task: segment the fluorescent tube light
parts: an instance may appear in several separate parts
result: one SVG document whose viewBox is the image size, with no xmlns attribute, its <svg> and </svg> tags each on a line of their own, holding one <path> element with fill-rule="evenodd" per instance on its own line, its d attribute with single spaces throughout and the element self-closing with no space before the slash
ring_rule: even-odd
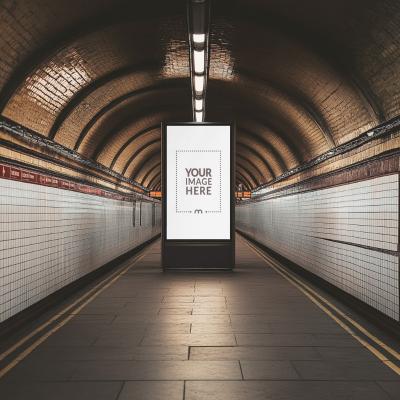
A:
<svg viewBox="0 0 400 400">
<path fill-rule="evenodd" d="M 204 50 L 199 51 L 195 50 L 193 51 L 194 67 L 194 72 L 197 74 L 203 74 L 204 72 L 205 66 L 205 62 L 204 58 L 205 54 Z"/>
<path fill-rule="evenodd" d="M 199 44 L 205 43 L 205 34 L 192 34 L 192 39 L 194 43 Z"/>
<path fill-rule="evenodd" d="M 199 76 L 195 75 L 194 78 L 194 84 L 195 92 L 198 93 L 202 93 L 204 89 L 204 75 Z"/>
<path fill-rule="evenodd" d="M 203 122 L 203 112 L 201 111 L 199 112 L 195 112 L 195 121 L 198 122 Z"/>
<path fill-rule="evenodd" d="M 196 111 L 200 111 L 203 110 L 203 99 L 195 99 L 194 101 L 195 105 L 195 109 Z"/>
</svg>

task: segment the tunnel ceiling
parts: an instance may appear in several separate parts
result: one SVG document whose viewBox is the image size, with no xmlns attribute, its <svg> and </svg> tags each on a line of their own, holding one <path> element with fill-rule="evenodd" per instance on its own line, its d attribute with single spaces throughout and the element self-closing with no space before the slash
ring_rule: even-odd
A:
<svg viewBox="0 0 400 400">
<path fill-rule="evenodd" d="M 222 1 L 214 0 L 211 5 L 210 60 L 206 100 L 206 121 L 235 121 L 237 128 L 237 182 L 250 189 L 269 182 L 283 173 L 328 151 L 397 114 L 399 106 L 400 49 L 399 45 L 400 3 L 396 0 L 340 0 L 332 1 L 308 0 L 252 0 Z M 192 121 L 188 37 L 185 0 L 156 2 L 103 0 L 8 0 L 1 2 L 1 44 L 0 104 L 2 115 L 122 174 L 151 189 L 160 189 L 160 121 Z"/>
</svg>

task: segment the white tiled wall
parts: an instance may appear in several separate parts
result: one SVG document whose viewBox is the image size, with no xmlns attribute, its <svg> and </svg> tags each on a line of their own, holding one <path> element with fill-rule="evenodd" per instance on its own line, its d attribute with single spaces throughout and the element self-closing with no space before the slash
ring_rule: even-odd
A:
<svg viewBox="0 0 400 400">
<path fill-rule="evenodd" d="M 161 217 L 160 206 L 156 206 L 155 226 L 153 226 L 152 210 L 153 204 L 142 202 L 142 214 L 140 226 L 139 209 L 141 203 L 136 202 L 136 227 L 133 226 L 133 203 L 116 200 L 43 186 L 0 179 L 0 323 L 57 290 L 141 244 L 160 232 Z"/>
<path fill-rule="evenodd" d="M 392 318 L 399 320 L 399 258 L 398 254 L 399 194 L 399 175 L 390 175 L 345 185 L 244 204 L 236 207 L 236 220 L 237 228 L 273 250 L 382 312 Z M 359 245 L 369 247 L 374 249 L 365 249 Z"/>
</svg>

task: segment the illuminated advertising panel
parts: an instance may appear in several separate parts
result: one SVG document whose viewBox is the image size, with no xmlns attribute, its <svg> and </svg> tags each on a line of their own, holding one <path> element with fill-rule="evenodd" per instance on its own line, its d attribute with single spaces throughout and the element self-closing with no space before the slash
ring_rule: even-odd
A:
<svg viewBox="0 0 400 400">
<path fill-rule="evenodd" d="M 166 240 L 231 240 L 231 125 L 208 125 L 194 124 L 192 125 L 167 125 L 165 133 L 166 163 Z"/>
</svg>

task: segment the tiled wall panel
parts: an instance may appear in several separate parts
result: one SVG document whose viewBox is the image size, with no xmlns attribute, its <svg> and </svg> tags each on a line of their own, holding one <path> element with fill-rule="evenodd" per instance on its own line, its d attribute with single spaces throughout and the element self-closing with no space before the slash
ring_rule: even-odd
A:
<svg viewBox="0 0 400 400">
<path fill-rule="evenodd" d="M 133 203 L 49 187 L 14 181 L 0 179 L 0 323 L 57 290 L 141 244 L 159 233 L 161 224 L 160 206 L 145 202 Z"/>
<path fill-rule="evenodd" d="M 318 190 L 245 203 L 236 208 L 236 223 L 238 228 L 259 242 L 394 319 L 399 320 L 399 257 L 398 253 L 399 211 L 399 175 L 389 175 L 364 181 Z"/>
</svg>

